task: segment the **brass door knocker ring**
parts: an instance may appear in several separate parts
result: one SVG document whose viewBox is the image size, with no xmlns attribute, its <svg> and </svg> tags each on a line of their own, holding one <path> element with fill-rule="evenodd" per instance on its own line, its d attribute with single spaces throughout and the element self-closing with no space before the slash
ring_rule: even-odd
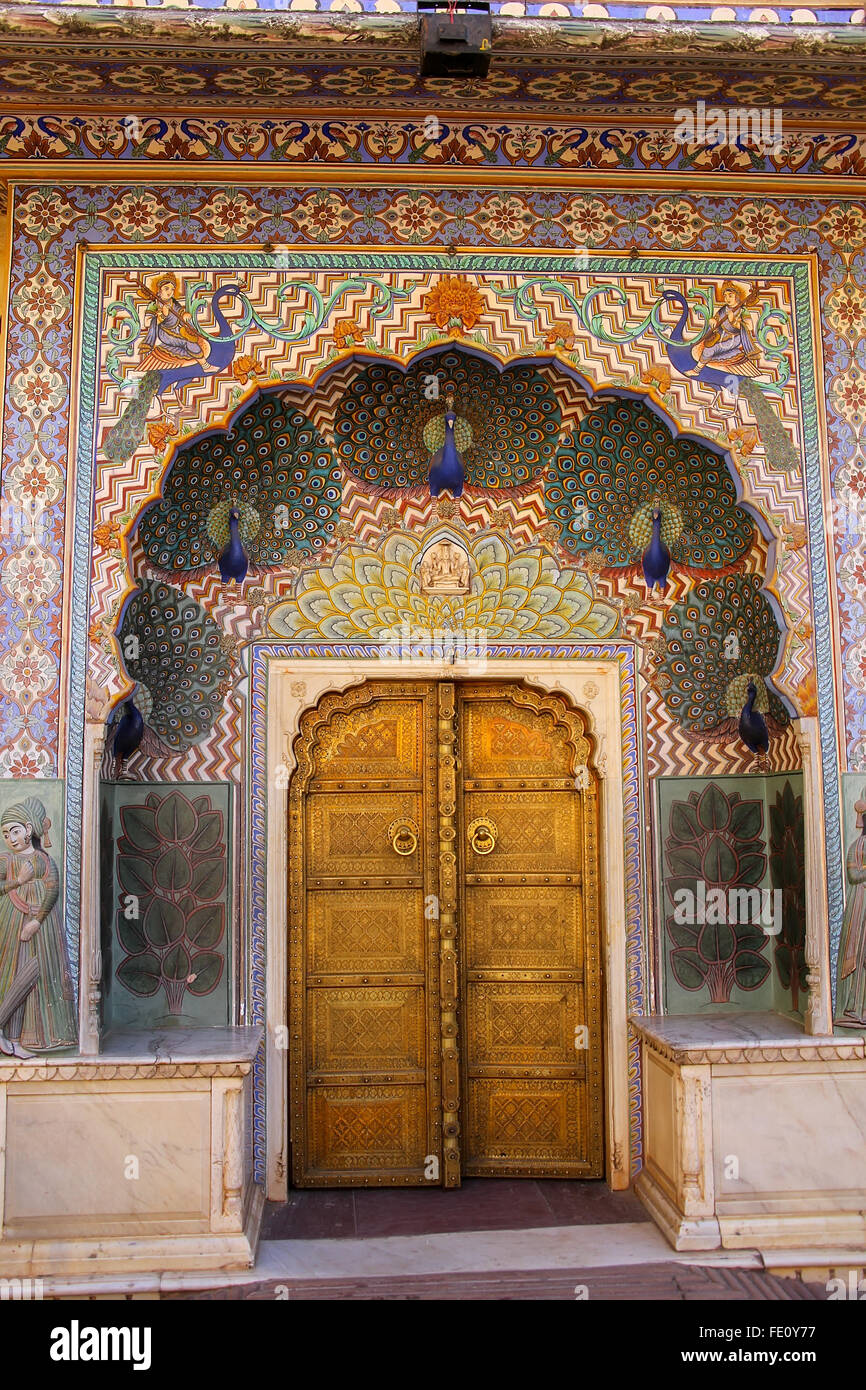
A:
<svg viewBox="0 0 866 1390">
<path fill-rule="evenodd" d="M 391 823 L 388 834 L 390 843 L 395 852 L 403 857 L 413 854 L 418 844 L 419 829 L 416 823 L 410 819 L 399 819 Z"/>
<path fill-rule="evenodd" d="M 481 855 L 489 854 L 493 849 L 497 840 L 498 832 L 496 825 L 490 818 L 480 817 L 473 820 L 470 824 L 467 831 L 469 842 L 474 852 Z"/>
</svg>

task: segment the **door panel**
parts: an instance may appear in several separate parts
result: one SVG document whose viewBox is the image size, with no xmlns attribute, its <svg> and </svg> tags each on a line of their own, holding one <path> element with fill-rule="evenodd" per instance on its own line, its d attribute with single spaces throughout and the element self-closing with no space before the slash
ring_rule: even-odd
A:
<svg viewBox="0 0 866 1390">
<path fill-rule="evenodd" d="M 489 790 L 469 792 L 464 796 L 464 821 L 467 826 L 477 818 L 492 818 L 498 830 L 493 850 L 481 856 L 470 851 L 467 862 L 471 882 L 523 882 L 526 875 L 543 882 L 573 882 L 580 853 L 580 801 L 573 791 L 524 790 L 500 791 L 492 782 Z M 472 872 L 477 869 L 484 869 L 481 876 Z"/>
<path fill-rule="evenodd" d="M 564 958 L 574 962 L 575 969 L 580 969 L 583 962 L 583 935 L 578 896 L 570 893 L 564 896 L 558 886 L 535 884 L 530 896 L 523 884 L 476 884 L 471 874 L 465 888 L 467 919 L 472 922 L 472 931 L 465 943 L 465 958 L 468 969 L 549 971 L 559 966 Z"/>
<path fill-rule="evenodd" d="M 349 974 L 383 973 L 393 978 L 406 972 L 416 975 L 424 971 L 425 934 L 424 929 L 424 897 L 421 888 L 396 888 L 367 894 L 361 899 L 355 890 L 307 891 L 307 950 L 308 968 L 311 975 L 328 971 Z"/>
<path fill-rule="evenodd" d="M 302 719 L 290 796 L 290 1009 L 293 1178 L 296 1186 L 459 1185 L 461 1174 L 592 1177 L 602 1174 L 601 1028 L 596 783 L 586 770 L 589 749 L 581 717 L 561 699 L 512 682 L 451 683 L 371 682 L 344 695 L 329 695 Z"/>
<path fill-rule="evenodd" d="M 294 1183 L 299 1186 L 430 1184 L 429 1158 L 441 1152 L 437 922 L 425 919 L 425 899 L 437 891 L 437 835 L 435 687 L 380 684 L 327 698 L 304 718 L 296 746 L 298 766 L 290 791 L 292 841 L 290 845 L 292 1154 Z"/>
<path fill-rule="evenodd" d="M 588 750 L 579 721 L 557 698 L 491 682 L 461 687 L 460 704 L 464 775 L 461 841 L 464 891 L 461 917 L 465 1019 L 462 1042 L 466 1119 L 462 1148 L 463 1172 L 468 1175 L 601 1176 L 602 1167 L 601 1098 L 601 1022 L 597 930 L 597 884 L 594 867 L 595 782 L 579 790 L 577 772 Z M 472 826 L 487 822 L 493 845 L 483 836 L 477 848 Z"/>
<path fill-rule="evenodd" d="M 320 792 L 310 796 L 307 821 L 309 853 L 309 872 L 313 883 L 332 885 L 341 878 L 360 879 L 363 875 L 382 876 L 393 888 L 397 879 L 406 884 L 408 875 L 417 879 L 421 874 L 424 851 L 420 839 L 412 855 L 398 857 L 392 847 L 389 832 L 393 822 L 409 820 L 420 826 L 423 819 L 422 792 L 378 790 L 372 795 L 347 783 L 340 792 Z"/>
</svg>

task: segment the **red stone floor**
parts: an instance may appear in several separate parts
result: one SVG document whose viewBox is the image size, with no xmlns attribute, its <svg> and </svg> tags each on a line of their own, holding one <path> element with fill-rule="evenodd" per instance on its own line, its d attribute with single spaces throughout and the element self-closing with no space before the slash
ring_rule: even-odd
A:
<svg viewBox="0 0 866 1390">
<path fill-rule="evenodd" d="M 478 1272 L 379 1275 L 333 1278 L 283 1277 L 221 1287 L 162 1294 L 162 1298 L 233 1301 L 308 1300 L 425 1301 L 430 1300 L 539 1301 L 576 1299 L 654 1301 L 778 1301 L 827 1299 L 824 1286 L 774 1276 L 759 1269 L 671 1262 L 565 1269 L 497 1269 Z M 262 1230 L 263 1241 L 415 1237 L 430 1235 L 649 1222 L 647 1214 L 632 1192 L 613 1192 L 602 1182 L 468 1179 L 460 1189 L 322 1190 L 292 1191 L 286 1204 L 268 1203 Z"/>
<path fill-rule="evenodd" d="M 286 1204 L 268 1203 L 262 1229 L 262 1240 L 355 1238 L 422 1235 L 458 1232 L 516 1230 L 563 1226 L 645 1222 L 650 1219 L 632 1192 L 612 1192 L 604 1182 L 477 1178 L 464 1180 L 460 1189 L 320 1190 L 292 1190 Z"/>
</svg>

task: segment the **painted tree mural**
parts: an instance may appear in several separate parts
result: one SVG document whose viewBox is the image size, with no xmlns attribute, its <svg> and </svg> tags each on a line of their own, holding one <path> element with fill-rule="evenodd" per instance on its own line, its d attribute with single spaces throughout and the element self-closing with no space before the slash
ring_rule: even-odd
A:
<svg viewBox="0 0 866 1390">
<path fill-rule="evenodd" d="M 678 984 L 687 991 L 707 991 L 713 1003 L 727 1003 L 735 986 L 747 992 L 761 987 L 771 970 L 764 953 L 768 939 L 759 922 L 731 919 L 736 915 L 728 911 L 703 911 L 700 905 L 720 901 L 718 889 L 729 904 L 731 890 L 757 890 L 766 873 L 763 803 L 759 800 L 744 800 L 734 791 L 729 796 L 713 782 L 702 791 L 691 791 L 687 799 L 672 802 L 665 842 L 666 887 L 672 906 L 678 893 L 696 906 L 692 921 L 677 920 L 677 912 L 666 917 L 666 932 L 673 945 L 669 955 L 670 968 Z"/>
<path fill-rule="evenodd" d="M 180 1015 L 186 991 L 199 997 L 213 992 L 221 980 L 225 962 L 219 947 L 225 933 L 226 842 L 223 812 L 214 809 L 209 794 L 200 795 L 191 800 L 177 789 L 164 794 L 150 792 L 143 805 L 125 805 L 120 810 L 122 835 L 117 845 L 117 875 L 121 891 L 117 912 L 117 933 L 127 954 L 117 967 L 116 978 L 131 994 L 146 998 L 164 989 L 170 1015 Z"/>
<path fill-rule="evenodd" d="M 775 967 L 782 985 L 791 991 L 793 1009 L 798 1011 L 800 993 L 807 989 L 807 968 L 805 950 L 806 931 L 804 817 L 802 796 L 795 796 L 791 783 L 786 781 L 783 791 L 776 794 L 775 804 L 770 805 L 770 846 L 769 862 L 772 886 L 781 892 L 781 929 L 775 943 Z"/>
</svg>

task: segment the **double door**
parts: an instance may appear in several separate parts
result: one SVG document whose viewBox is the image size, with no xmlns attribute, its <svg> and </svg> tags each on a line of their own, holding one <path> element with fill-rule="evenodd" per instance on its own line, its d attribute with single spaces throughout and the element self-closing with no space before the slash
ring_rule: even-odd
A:
<svg viewBox="0 0 866 1390">
<path fill-rule="evenodd" d="M 596 782 L 581 718 L 562 698 L 512 682 L 372 682 L 342 694 L 329 694 L 302 718 L 289 797 L 290 1137 L 295 1186 L 459 1185 L 462 1175 L 594 1177 L 602 1176 L 602 1035 Z"/>
</svg>

